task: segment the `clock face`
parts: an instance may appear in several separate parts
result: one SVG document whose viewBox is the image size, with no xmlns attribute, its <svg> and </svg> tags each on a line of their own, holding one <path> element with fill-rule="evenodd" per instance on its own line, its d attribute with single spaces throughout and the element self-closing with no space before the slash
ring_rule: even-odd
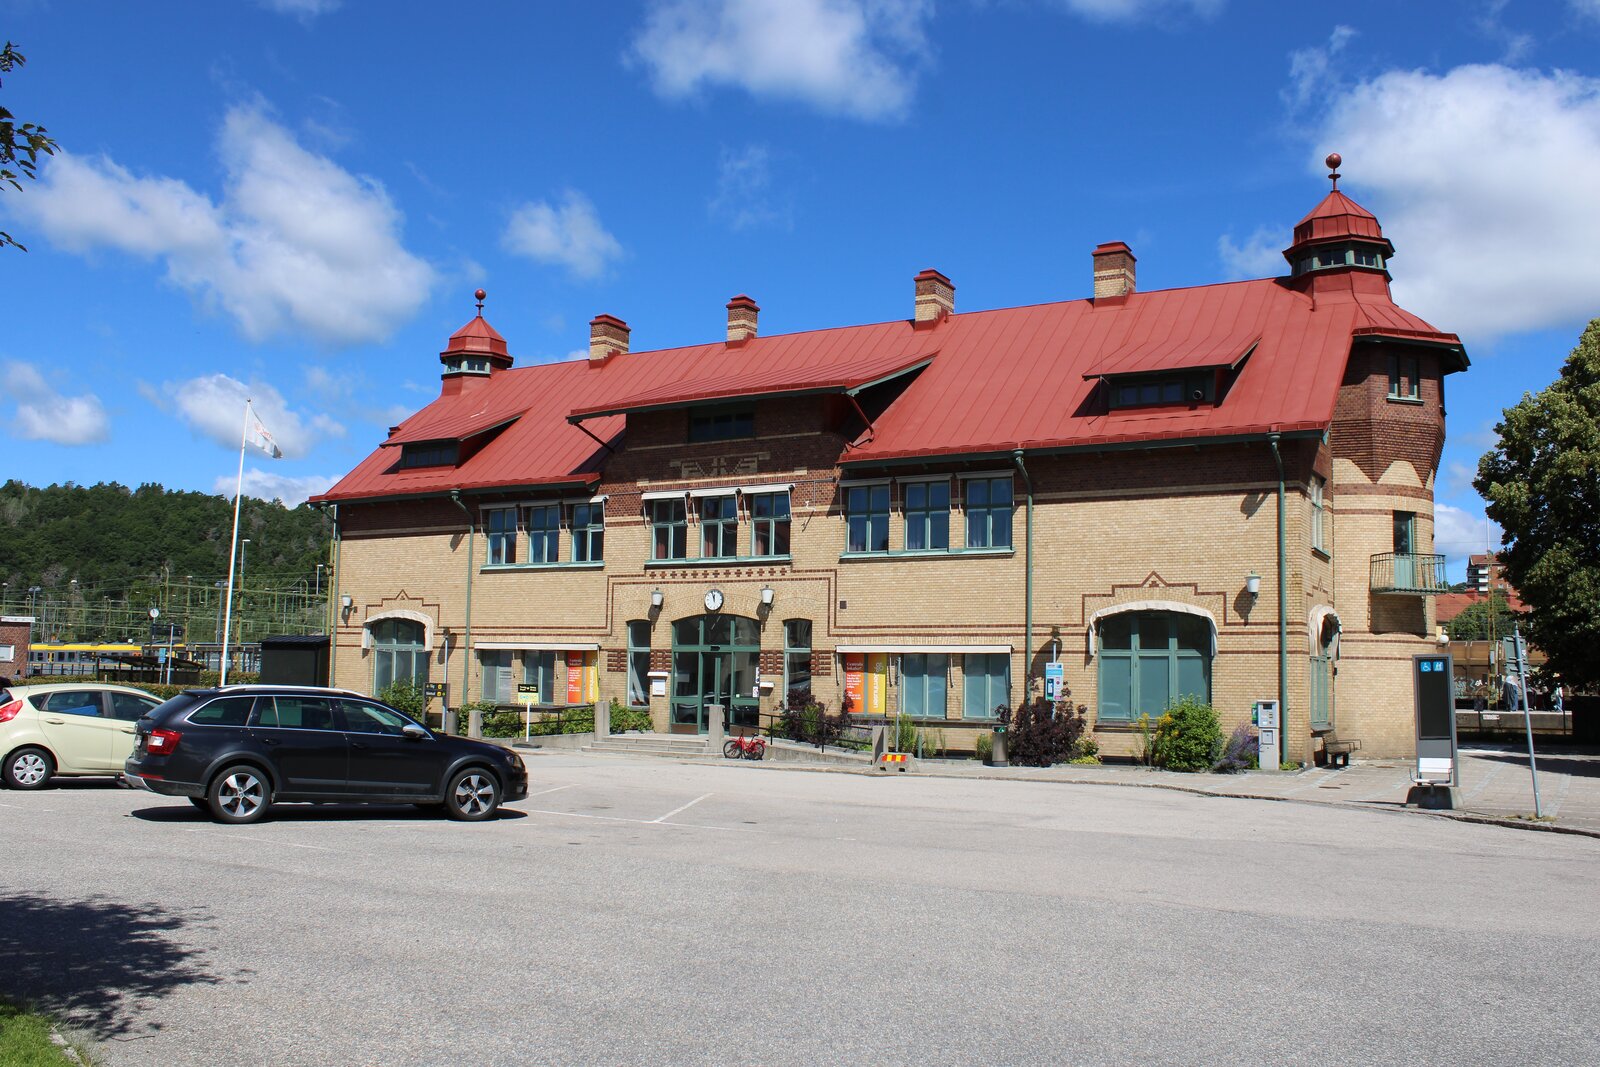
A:
<svg viewBox="0 0 1600 1067">
<path fill-rule="evenodd" d="M 717 589 L 711 589 L 706 594 L 704 600 L 705 606 L 707 610 L 712 612 L 719 611 L 723 604 L 724 600 L 723 593 Z"/>
</svg>

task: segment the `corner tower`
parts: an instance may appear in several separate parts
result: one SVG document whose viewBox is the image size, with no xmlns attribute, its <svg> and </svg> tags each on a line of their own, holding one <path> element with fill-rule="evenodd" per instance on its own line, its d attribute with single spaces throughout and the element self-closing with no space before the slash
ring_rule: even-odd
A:
<svg viewBox="0 0 1600 1067">
<path fill-rule="evenodd" d="M 477 315 L 448 338 L 446 349 L 440 353 L 440 361 L 444 365 L 442 395 L 456 395 L 499 372 L 510 369 L 514 359 L 509 355 L 506 340 L 482 317 L 486 290 L 478 289 L 475 293 Z"/>
<path fill-rule="evenodd" d="M 1327 288 L 1350 289 L 1363 292 L 1381 291 L 1387 297 L 1389 278 L 1387 264 L 1394 254 L 1393 245 L 1383 234 L 1375 216 L 1337 189 L 1341 156 L 1335 152 L 1326 157 L 1333 189 L 1321 202 L 1294 226 L 1292 245 L 1282 253 L 1290 265 L 1293 284 L 1303 291 L 1314 293 Z"/>
</svg>

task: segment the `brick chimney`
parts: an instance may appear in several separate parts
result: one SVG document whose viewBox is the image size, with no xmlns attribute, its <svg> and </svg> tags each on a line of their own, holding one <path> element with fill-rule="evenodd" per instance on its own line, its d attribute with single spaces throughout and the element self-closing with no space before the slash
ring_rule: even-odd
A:
<svg viewBox="0 0 1600 1067">
<path fill-rule="evenodd" d="M 955 311 L 953 282 L 939 271 L 927 268 L 915 276 L 915 290 L 914 323 L 934 325 Z"/>
<path fill-rule="evenodd" d="M 726 305 L 728 314 L 727 325 L 727 342 L 729 346 L 739 346 L 756 337 L 759 308 L 748 295 L 741 294 L 734 297 Z"/>
<path fill-rule="evenodd" d="M 624 321 L 609 314 L 600 314 L 590 321 L 591 335 L 589 353 L 590 366 L 598 366 L 603 364 L 615 355 L 626 354 L 629 350 L 630 329 Z"/>
<path fill-rule="evenodd" d="M 1118 241 L 1100 244 L 1093 252 L 1093 296 L 1096 301 L 1120 301 L 1135 292 L 1135 268 L 1136 258 L 1129 247 L 1123 242 Z"/>
</svg>

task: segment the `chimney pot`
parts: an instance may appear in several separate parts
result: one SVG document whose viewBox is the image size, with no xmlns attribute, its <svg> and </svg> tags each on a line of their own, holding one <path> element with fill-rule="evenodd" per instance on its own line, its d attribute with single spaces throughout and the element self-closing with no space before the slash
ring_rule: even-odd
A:
<svg viewBox="0 0 1600 1067">
<path fill-rule="evenodd" d="M 955 311 L 954 287 L 950 279 L 937 270 L 926 269 L 915 275 L 914 323 L 935 324 Z"/>
<path fill-rule="evenodd" d="M 1129 247 L 1123 241 L 1102 243 L 1093 251 L 1093 296 L 1096 301 L 1106 300 L 1115 301 L 1123 300 L 1134 292 L 1136 279 L 1135 268 L 1136 258 Z"/>
<path fill-rule="evenodd" d="M 740 294 L 732 298 L 726 305 L 728 314 L 727 325 L 727 343 L 731 346 L 741 345 L 756 337 L 757 333 L 759 307 L 748 295 Z"/>
<path fill-rule="evenodd" d="M 608 314 L 600 314 L 590 321 L 591 335 L 589 351 L 589 361 L 591 366 L 601 366 L 614 355 L 625 354 L 629 351 L 630 328 L 623 320 Z"/>
</svg>

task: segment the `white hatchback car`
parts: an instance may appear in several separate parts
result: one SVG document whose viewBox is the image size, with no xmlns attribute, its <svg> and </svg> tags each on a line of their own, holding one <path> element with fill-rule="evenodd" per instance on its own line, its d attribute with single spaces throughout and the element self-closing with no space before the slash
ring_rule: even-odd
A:
<svg viewBox="0 0 1600 1067">
<path fill-rule="evenodd" d="M 12 789 L 39 789 L 56 776 L 119 776 L 133 748 L 136 721 L 161 702 L 143 691 L 120 685 L 88 683 L 18 684 L 0 691 L 0 781 Z"/>
</svg>

